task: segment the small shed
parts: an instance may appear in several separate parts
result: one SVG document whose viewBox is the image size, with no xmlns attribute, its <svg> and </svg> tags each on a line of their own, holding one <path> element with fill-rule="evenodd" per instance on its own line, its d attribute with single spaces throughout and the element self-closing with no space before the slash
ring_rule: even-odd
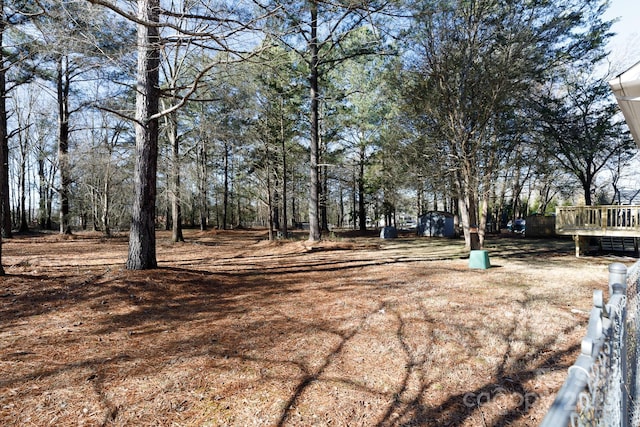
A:
<svg viewBox="0 0 640 427">
<path fill-rule="evenodd" d="M 431 211 L 421 215 L 418 219 L 417 230 L 419 236 L 436 237 L 455 237 L 454 219 L 454 215 L 448 212 L 436 211 Z"/>
<path fill-rule="evenodd" d="M 550 237 L 556 235 L 555 230 L 555 216 L 547 216 L 534 215 L 526 217 L 526 237 Z"/>
<path fill-rule="evenodd" d="M 393 239 L 398 237 L 398 233 L 396 228 L 392 226 L 386 226 L 381 229 L 380 236 L 380 238 L 385 239 Z"/>
</svg>

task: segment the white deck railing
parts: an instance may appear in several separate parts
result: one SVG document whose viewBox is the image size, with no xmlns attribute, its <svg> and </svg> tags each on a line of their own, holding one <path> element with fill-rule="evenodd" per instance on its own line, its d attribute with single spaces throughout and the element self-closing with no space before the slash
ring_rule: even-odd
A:
<svg viewBox="0 0 640 427">
<path fill-rule="evenodd" d="M 640 206 L 608 205 L 603 206 L 561 207 L 556 208 L 556 233 L 564 235 L 600 236 L 640 237 Z"/>
</svg>

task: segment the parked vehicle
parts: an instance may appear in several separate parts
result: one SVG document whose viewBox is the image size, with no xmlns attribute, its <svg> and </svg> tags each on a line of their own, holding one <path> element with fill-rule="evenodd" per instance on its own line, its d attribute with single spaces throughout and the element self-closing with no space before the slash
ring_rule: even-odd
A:
<svg viewBox="0 0 640 427">
<path fill-rule="evenodd" d="M 514 233 L 525 234 L 526 226 L 526 221 L 523 219 L 519 218 L 514 221 L 510 220 L 507 224 L 507 229 L 512 232 Z"/>
</svg>

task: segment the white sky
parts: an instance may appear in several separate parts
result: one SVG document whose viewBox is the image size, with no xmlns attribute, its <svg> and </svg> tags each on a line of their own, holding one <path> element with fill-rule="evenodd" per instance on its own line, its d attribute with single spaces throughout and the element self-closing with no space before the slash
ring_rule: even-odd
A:
<svg viewBox="0 0 640 427">
<path fill-rule="evenodd" d="M 614 75 L 621 73 L 631 66 L 640 61 L 640 0 L 612 0 L 609 9 L 605 15 L 605 19 L 610 19 L 619 18 L 619 21 L 614 24 L 611 30 L 618 34 L 611 40 L 610 47 L 611 53 L 609 58 L 612 65 Z"/>
<path fill-rule="evenodd" d="M 625 71 L 630 67 L 640 61 L 640 0 L 611 0 L 610 7 L 604 17 L 606 19 L 620 19 L 612 27 L 612 31 L 616 33 L 609 46 L 611 52 L 609 56 L 610 66 L 610 76 L 613 77 Z M 640 177 L 637 171 L 640 166 L 640 152 L 634 161 L 624 169 L 626 177 L 621 180 L 620 185 L 627 188 L 637 189 L 640 188 Z"/>
</svg>

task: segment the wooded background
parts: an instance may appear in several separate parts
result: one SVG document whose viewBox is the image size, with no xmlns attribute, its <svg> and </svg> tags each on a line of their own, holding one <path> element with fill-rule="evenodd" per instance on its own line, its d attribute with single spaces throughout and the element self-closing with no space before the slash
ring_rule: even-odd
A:
<svg viewBox="0 0 640 427">
<path fill-rule="evenodd" d="M 612 23 L 602 19 L 609 2 L 598 0 L 418 0 L 252 1 L 18 1 L 4 0 L 1 24 L 0 115 L 0 187 L 3 237 L 10 238 L 12 230 L 57 229 L 66 234 L 75 229 L 130 231 L 129 269 L 155 268 L 155 227 L 172 228 L 174 241 L 182 240 L 181 226 L 218 227 L 265 226 L 275 233 L 308 223 L 310 240 L 317 240 L 331 226 L 363 230 L 381 223 L 401 225 L 398 218 L 435 210 L 458 214 L 468 247 L 471 229 L 479 228 L 481 245 L 488 222 L 496 226 L 531 213 L 547 214 L 562 203 L 612 203 L 621 201 L 621 173 L 636 151 L 608 86 L 612 68 L 606 47 Z"/>
</svg>

